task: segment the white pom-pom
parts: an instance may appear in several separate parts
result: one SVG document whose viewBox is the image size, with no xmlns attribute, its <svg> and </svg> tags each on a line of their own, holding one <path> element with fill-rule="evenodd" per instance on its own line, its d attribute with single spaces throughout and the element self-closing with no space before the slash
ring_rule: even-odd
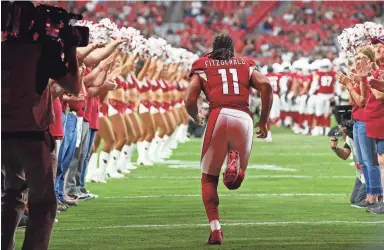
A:
<svg viewBox="0 0 384 250">
<path fill-rule="evenodd" d="M 380 24 L 375 23 L 371 22 L 365 22 L 364 25 L 364 27 L 367 31 L 368 36 L 372 39 L 373 38 L 383 35 L 384 35 L 384 30 L 382 25 Z"/>
<path fill-rule="evenodd" d="M 112 30 L 116 30 L 118 29 L 116 24 L 113 22 L 108 18 L 103 18 L 98 24 L 105 27 L 106 28 L 112 31 Z"/>
</svg>

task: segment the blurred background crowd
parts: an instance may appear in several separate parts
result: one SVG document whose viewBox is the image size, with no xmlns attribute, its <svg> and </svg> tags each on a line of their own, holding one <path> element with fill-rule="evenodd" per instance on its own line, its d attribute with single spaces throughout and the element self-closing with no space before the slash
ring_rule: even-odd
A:
<svg viewBox="0 0 384 250">
<path fill-rule="evenodd" d="M 107 16 L 119 25 L 134 27 L 141 30 L 144 35 L 148 37 L 157 35 L 166 38 L 168 42 L 176 46 L 180 46 L 200 55 L 207 53 L 211 50 L 212 38 L 220 32 L 230 33 L 236 41 L 236 52 L 240 55 L 248 56 L 256 60 L 258 64 L 263 65 L 286 61 L 294 61 L 303 56 L 309 57 L 313 60 L 326 57 L 332 60 L 336 57 L 338 51 L 336 37 L 343 29 L 358 23 L 369 21 L 382 23 L 384 4 L 373 1 L 344 1 L 340 2 L 326 1 L 296 1 L 292 2 L 280 1 L 198 1 L 184 2 L 162 1 L 138 1 L 132 2 L 128 5 L 123 1 L 71 1 L 65 2 L 57 0 L 56 4 L 61 6 L 72 12 L 83 13 L 85 19 L 95 21 Z"/>
</svg>

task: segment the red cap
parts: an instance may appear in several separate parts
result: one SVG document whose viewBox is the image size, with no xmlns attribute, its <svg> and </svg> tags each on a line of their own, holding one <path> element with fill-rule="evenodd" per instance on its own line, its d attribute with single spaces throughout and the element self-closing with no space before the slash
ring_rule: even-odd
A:
<svg viewBox="0 0 384 250">
<path fill-rule="evenodd" d="M 372 39 L 372 44 L 375 44 L 380 43 L 384 44 L 384 35 L 378 37 L 376 37 Z"/>
</svg>

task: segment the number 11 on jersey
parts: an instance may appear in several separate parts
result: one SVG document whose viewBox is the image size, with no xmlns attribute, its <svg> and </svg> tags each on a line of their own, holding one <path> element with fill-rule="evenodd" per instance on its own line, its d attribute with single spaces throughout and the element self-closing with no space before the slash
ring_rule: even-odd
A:
<svg viewBox="0 0 384 250">
<path fill-rule="evenodd" d="M 229 95 L 229 88 L 228 83 L 227 70 L 225 69 L 219 69 L 218 72 L 221 75 L 223 87 L 223 94 L 227 95 L 228 93 Z M 232 74 L 232 76 L 234 92 L 235 95 L 239 95 L 239 87 L 237 70 L 233 68 L 230 68 L 229 71 L 230 74 Z"/>
</svg>

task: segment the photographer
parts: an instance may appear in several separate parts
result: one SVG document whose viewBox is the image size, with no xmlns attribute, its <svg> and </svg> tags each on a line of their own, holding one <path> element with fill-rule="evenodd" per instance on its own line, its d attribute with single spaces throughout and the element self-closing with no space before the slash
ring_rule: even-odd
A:
<svg viewBox="0 0 384 250">
<path fill-rule="evenodd" d="M 29 220 L 26 228 L 23 249 L 48 249 L 51 232 L 56 213 L 56 199 L 54 189 L 54 156 L 55 142 L 49 132 L 49 126 L 53 121 L 52 98 L 51 91 L 48 86 L 49 78 L 53 79 L 68 92 L 75 94 L 80 93 L 79 84 L 78 65 L 76 57 L 76 38 L 72 27 L 65 27 L 63 31 L 65 35 L 63 39 L 64 45 L 63 49 L 67 65 L 62 60 L 62 44 L 49 39 L 44 39 L 43 34 L 31 30 L 35 23 L 35 6 L 30 2 L 19 2 L 12 4 L 2 2 L 2 10 L 12 13 L 18 13 L 19 16 L 12 16 L 12 22 L 19 21 L 20 27 L 17 32 L 17 37 L 11 37 L 2 41 L 2 153 L 2 171 L 5 176 L 5 188 L 2 203 L 2 249 L 14 249 L 15 230 L 23 213 L 28 197 L 29 213 Z M 12 8 L 19 10 L 10 12 Z"/>
<path fill-rule="evenodd" d="M 330 144 L 331 148 L 336 154 L 340 159 L 347 160 L 350 156 L 352 152 L 352 154 L 355 164 L 357 177 L 354 185 L 350 199 L 351 205 L 353 207 L 360 208 L 359 204 L 365 201 L 366 197 L 366 189 L 365 180 L 361 166 L 358 162 L 354 145 L 352 129 L 353 128 L 349 129 L 345 127 L 341 127 L 341 134 L 343 138 L 344 144 L 343 148 L 338 148 L 338 138 L 333 136 L 330 140 Z"/>
</svg>

